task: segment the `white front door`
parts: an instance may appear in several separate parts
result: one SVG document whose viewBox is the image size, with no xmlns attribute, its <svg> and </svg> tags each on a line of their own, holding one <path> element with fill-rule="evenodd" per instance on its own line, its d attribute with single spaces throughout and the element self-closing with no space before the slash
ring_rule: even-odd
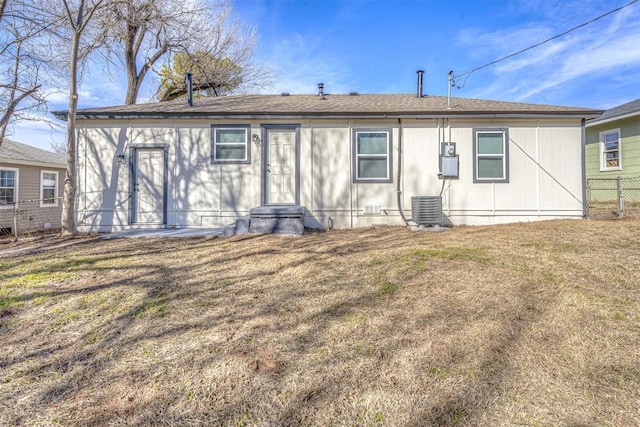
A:
<svg viewBox="0 0 640 427">
<path fill-rule="evenodd" d="M 138 149 L 136 152 L 136 173 L 134 187 L 134 191 L 136 195 L 136 214 L 135 219 L 137 223 L 154 224 L 163 224 L 164 220 L 164 202 L 165 198 L 164 189 L 164 177 L 165 169 L 163 149 Z"/>
<path fill-rule="evenodd" d="M 279 130 L 271 129 L 267 131 L 268 137 L 268 155 L 266 169 L 267 193 L 267 204 L 296 204 L 296 195 L 297 191 L 296 184 L 297 180 L 296 159 L 296 134 L 295 130 Z"/>
</svg>

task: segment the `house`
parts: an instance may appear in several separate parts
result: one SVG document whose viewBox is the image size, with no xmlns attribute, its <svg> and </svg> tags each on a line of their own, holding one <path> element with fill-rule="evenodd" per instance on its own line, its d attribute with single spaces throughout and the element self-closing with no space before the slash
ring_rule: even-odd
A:
<svg viewBox="0 0 640 427">
<path fill-rule="evenodd" d="M 607 110 L 599 117 L 586 122 L 586 172 L 587 178 L 601 178 L 636 177 L 640 176 L 640 98 L 628 103 Z"/>
<path fill-rule="evenodd" d="M 248 217 L 302 215 L 307 228 L 351 228 L 380 224 L 401 225 L 412 218 L 425 225 L 442 222 L 452 224 L 490 224 L 560 218 L 582 218 L 584 214 L 584 121 L 602 113 L 592 109 L 422 95 L 420 83 L 418 94 L 326 94 L 321 84 L 317 95 L 239 95 L 124 106 L 82 109 L 77 112 L 77 164 L 78 168 L 77 223 L 80 230 L 105 232 L 133 227 L 217 227 Z M 67 119 L 66 111 L 53 113 L 60 119 Z"/>
<path fill-rule="evenodd" d="M 0 146 L 0 234 L 14 234 L 16 225 L 22 231 L 33 231 L 60 227 L 62 207 L 61 201 L 66 169 L 66 157 L 44 150 L 24 144 L 5 139 Z"/>
</svg>

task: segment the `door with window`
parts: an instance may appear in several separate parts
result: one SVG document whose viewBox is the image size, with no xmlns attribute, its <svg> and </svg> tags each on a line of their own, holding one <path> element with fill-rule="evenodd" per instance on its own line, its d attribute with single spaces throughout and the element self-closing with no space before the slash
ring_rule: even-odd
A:
<svg viewBox="0 0 640 427">
<path fill-rule="evenodd" d="M 297 141 L 295 129 L 267 129 L 267 143 L 265 160 L 266 204 L 276 204 L 295 205 L 297 202 L 298 184 L 297 151 Z"/>
<path fill-rule="evenodd" d="M 165 158 L 165 151 L 161 148 L 153 149 L 137 149 L 135 157 L 134 196 L 134 222 L 144 224 L 165 224 L 165 219 L 166 188 L 165 179 L 165 171 L 166 167 Z"/>
</svg>

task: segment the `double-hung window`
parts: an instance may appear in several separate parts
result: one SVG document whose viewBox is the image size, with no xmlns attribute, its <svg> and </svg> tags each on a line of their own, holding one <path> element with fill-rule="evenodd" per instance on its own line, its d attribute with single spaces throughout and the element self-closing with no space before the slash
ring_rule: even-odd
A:
<svg viewBox="0 0 640 427">
<path fill-rule="evenodd" d="M 246 125 L 236 125 L 220 126 L 214 125 L 212 128 L 212 135 L 213 139 L 211 160 L 215 163 L 250 163 L 250 126 Z"/>
<path fill-rule="evenodd" d="M 353 134 L 353 157 L 354 161 L 353 170 L 354 182 L 392 182 L 392 142 L 390 129 L 354 129 Z"/>
<path fill-rule="evenodd" d="M 508 173 L 508 134 L 506 130 L 483 129 L 474 129 L 474 139 L 473 143 L 474 157 L 474 182 L 508 182 L 509 178 Z"/>
<path fill-rule="evenodd" d="M 41 177 L 40 200 L 41 207 L 48 206 L 58 206 L 58 200 L 57 196 L 58 192 L 58 172 L 54 171 L 41 171 Z"/>
<path fill-rule="evenodd" d="M 0 169 L 0 206 L 15 202 L 17 195 L 17 169 Z"/>
<path fill-rule="evenodd" d="M 600 171 L 615 170 L 621 170 L 620 145 L 620 129 L 601 132 L 600 135 L 600 159 L 601 157 L 600 166 Z"/>
</svg>

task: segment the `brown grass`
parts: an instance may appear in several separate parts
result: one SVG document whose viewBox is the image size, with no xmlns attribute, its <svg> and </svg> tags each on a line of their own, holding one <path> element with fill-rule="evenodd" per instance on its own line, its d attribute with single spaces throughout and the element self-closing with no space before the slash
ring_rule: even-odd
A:
<svg viewBox="0 0 640 427">
<path fill-rule="evenodd" d="M 445 233 L 414 233 L 402 228 L 363 229 L 292 237 L 250 235 L 218 239 L 49 239 L 0 245 L 0 425 L 111 425 L 138 424 L 254 426 L 309 425 L 362 426 L 427 426 L 431 425 L 640 426 L 640 221 L 558 221 L 489 227 L 459 227 Z"/>
</svg>

